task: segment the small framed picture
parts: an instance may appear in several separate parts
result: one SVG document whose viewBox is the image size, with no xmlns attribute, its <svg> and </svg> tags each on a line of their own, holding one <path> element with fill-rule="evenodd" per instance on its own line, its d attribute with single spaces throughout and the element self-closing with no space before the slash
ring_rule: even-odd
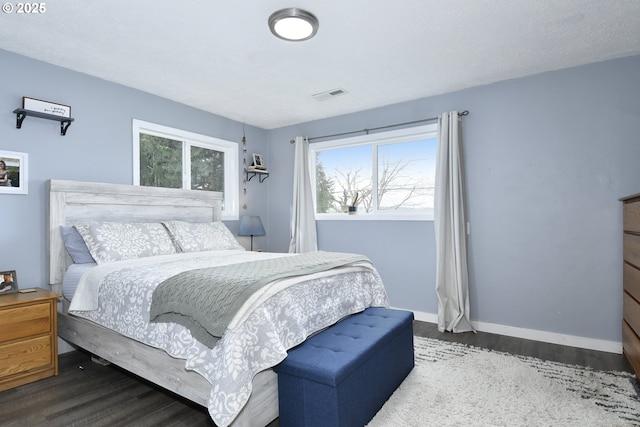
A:
<svg viewBox="0 0 640 427">
<path fill-rule="evenodd" d="M 18 292 L 18 287 L 16 274 L 15 270 L 9 271 L 0 272 L 0 295 L 8 294 Z"/>
<path fill-rule="evenodd" d="M 258 169 L 266 169 L 266 167 L 264 163 L 262 155 L 260 154 L 253 153 L 253 165 Z"/>
<path fill-rule="evenodd" d="M 28 194 L 28 154 L 26 153 L 4 151 L 0 151 L 0 193 L 11 194 Z"/>
</svg>

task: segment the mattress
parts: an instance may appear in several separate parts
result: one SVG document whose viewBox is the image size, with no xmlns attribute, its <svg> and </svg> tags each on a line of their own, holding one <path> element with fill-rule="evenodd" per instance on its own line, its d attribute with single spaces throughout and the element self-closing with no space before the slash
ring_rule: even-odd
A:
<svg viewBox="0 0 640 427">
<path fill-rule="evenodd" d="M 71 301 L 75 293 L 79 283 L 83 275 L 97 265 L 96 263 L 88 263 L 84 264 L 71 264 L 65 273 L 62 284 L 62 292 L 63 296 L 66 300 Z"/>
</svg>

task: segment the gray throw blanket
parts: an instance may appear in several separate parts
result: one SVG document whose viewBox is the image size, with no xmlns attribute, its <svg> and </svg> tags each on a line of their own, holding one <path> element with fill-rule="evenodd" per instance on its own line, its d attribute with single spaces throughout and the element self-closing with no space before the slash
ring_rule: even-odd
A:
<svg viewBox="0 0 640 427">
<path fill-rule="evenodd" d="M 150 312 L 150 320 L 154 322 L 172 322 L 180 324 L 189 329 L 194 337 L 211 349 L 224 332 L 236 313 L 253 293 L 274 280 L 325 271 L 338 267 L 369 260 L 366 256 L 355 254 L 319 251 L 300 254 L 295 256 L 275 258 L 193 270 L 182 272 L 160 283 L 153 293 Z"/>
</svg>

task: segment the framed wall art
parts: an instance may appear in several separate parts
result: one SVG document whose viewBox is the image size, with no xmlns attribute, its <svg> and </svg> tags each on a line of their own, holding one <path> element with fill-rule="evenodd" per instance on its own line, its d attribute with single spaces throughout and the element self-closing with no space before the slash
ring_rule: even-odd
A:
<svg viewBox="0 0 640 427">
<path fill-rule="evenodd" d="M 16 274 L 16 270 L 6 271 L 0 272 L 0 295 L 8 294 L 18 292 L 18 286 Z"/>
<path fill-rule="evenodd" d="M 4 151 L 0 151 L 0 193 L 9 194 L 28 194 L 28 154 L 26 153 Z"/>
<path fill-rule="evenodd" d="M 260 154 L 253 153 L 252 155 L 253 159 L 253 166 L 257 169 L 266 170 L 266 166 L 264 163 L 262 155 Z"/>
</svg>

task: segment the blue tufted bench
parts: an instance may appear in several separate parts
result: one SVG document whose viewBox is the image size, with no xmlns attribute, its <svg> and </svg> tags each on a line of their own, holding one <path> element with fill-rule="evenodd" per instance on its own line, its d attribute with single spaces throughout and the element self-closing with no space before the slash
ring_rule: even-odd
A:
<svg viewBox="0 0 640 427">
<path fill-rule="evenodd" d="M 274 368 L 278 375 L 280 427 L 292 426 L 299 427 L 362 426 L 368 423 L 414 367 L 413 327 L 413 313 L 408 311 L 373 307 L 344 319 L 314 336 L 288 352 L 287 358 Z"/>
</svg>

